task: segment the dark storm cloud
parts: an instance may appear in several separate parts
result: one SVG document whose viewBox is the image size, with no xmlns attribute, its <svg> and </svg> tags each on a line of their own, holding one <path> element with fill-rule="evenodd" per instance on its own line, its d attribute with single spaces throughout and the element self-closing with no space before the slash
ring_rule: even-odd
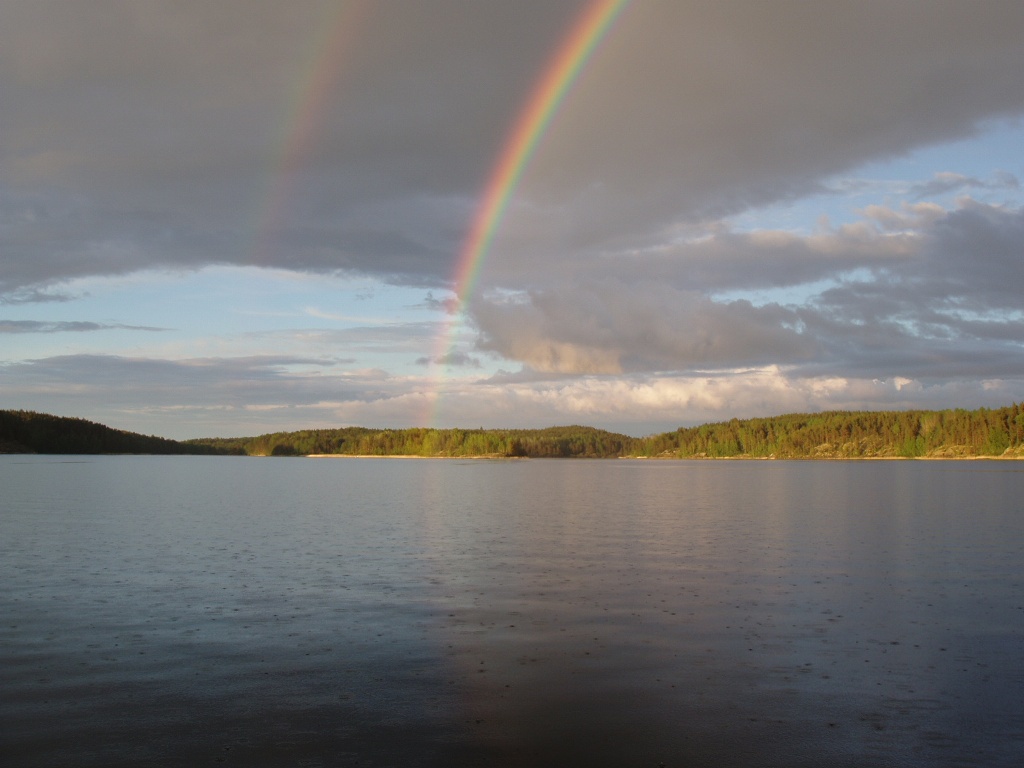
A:
<svg viewBox="0 0 1024 768">
<path fill-rule="evenodd" d="M 1015 73 L 1024 62 L 1024 7 L 1010 2 L 986 4 L 982 13 L 961 2 L 677 3 L 635 3 L 576 87 L 572 101 L 541 148 L 528 174 L 527 191 L 535 202 L 560 209 L 551 219 L 551 232 L 577 244 L 618 243 L 665 235 L 668 224 L 727 214 L 815 190 L 823 178 L 870 160 L 887 159 L 925 145 L 971 136 L 985 117 L 1017 114 L 1024 104 L 1024 85 Z"/>
<path fill-rule="evenodd" d="M 356 14 L 332 91 L 312 105 L 311 140 L 304 155 L 282 152 L 318 34 L 335 5 L 316 1 L 254 7 L 249 2 L 76 2 L 5 3 L 0 10 L 0 292 L 23 292 L 75 277 L 155 268 L 194 269 L 209 264 L 251 264 L 321 272 L 354 271 L 405 284 L 445 286 L 483 184 L 529 89 L 581 3 L 478 3 L 450 0 L 398 5 L 370 2 Z M 986 119 L 1018 113 L 1024 106 L 1024 7 L 1015 2 L 986 2 L 982 9 L 960 2 L 681 3 L 650 1 L 631 4 L 578 82 L 531 164 L 512 210 L 494 249 L 494 278 L 503 274 L 500 261 L 527 254 L 557 270 L 560 253 L 584 249 L 620 252 L 663 241 L 675 226 L 806 193 L 829 174 L 931 143 L 968 136 Z"/>
<path fill-rule="evenodd" d="M 90 274 L 114 274 L 149 268 L 196 268 L 216 262 L 322 271 L 357 270 L 404 282 L 442 284 L 477 190 L 537 67 L 575 9 L 573 4 L 521 3 L 504 6 L 458 2 L 394 5 L 366 2 L 364 10 L 338 16 L 336 3 L 300 2 L 254 10 L 249 2 L 197 3 L 158 2 L 6 4 L 0 11 L 0 87 L 5 104 L 0 120 L 2 261 L 0 289 L 9 290 Z M 323 27 L 337 17 L 353 25 L 330 92 L 315 95 L 303 108 L 302 93 L 316 75 L 316 46 Z M 296 153 L 291 135 L 311 130 L 309 145 Z"/>
<path fill-rule="evenodd" d="M 917 275 L 919 281 L 933 287 L 937 299 L 955 300 L 959 305 L 978 311 L 997 309 L 1024 310 L 1020 288 L 1024 283 L 1024 210 L 1011 210 L 979 204 L 967 204 L 937 222 L 929 237 L 927 251 L 937 270 Z"/>
</svg>

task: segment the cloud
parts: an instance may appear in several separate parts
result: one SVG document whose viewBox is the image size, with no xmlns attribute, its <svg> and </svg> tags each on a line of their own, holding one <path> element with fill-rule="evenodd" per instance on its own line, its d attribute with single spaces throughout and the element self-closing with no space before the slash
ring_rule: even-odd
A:
<svg viewBox="0 0 1024 768">
<path fill-rule="evenodd" d="M 943 172 L 937 173 L 927 182 L 913 186 L 910 191 L 913 197 L 920 199 L 942 195 L 950 192 L 973 189 L 992 190 L 1016 190 L 1020 188 L 1020 183 L 1016 176 L 1006 171 L 1001 171 L 996 174 L 992 180 L 984 180 L 967 176 L 959 173 Z"/>
<path fill-rule="evenodd" d="M 480 304 L 473 315 L 482 332 L 481 347 L 521 361 L 537 370 L 567 373 L 616 373 L 640 370 L 678 370 L 791 361 L 808 357 L 813 351 L 792 327 L 799 319 L 793 311 L 776 305 L 755 308 L 749 301 L 715 302 L 696 292 L 679 290 L 643 280 L 632 282 L 603 280 L 529 293 L 525 301 Z"/>
<path fill-rule="evenodd" d="M 287 112 L 301 90 L 325 11 L 322 3 L 298 0 L 285 11 L 229 0 L 214 4 L 114 2 L 102 14 L 79 3 L 7 4 L 0 10 L 0 81 L 6 104 L 0 120 L 0 292 L 19 295 L 81 276 L 235 263 L 328 273 L 355 272 L 406 285 L 447 286 L 483 186 L 517 112 L 580 3 L 480 4 L 438 0 L 397 10 L 371 3 L 355 15 L 329 92 L 305 105 L 310 141 L 290 154 L 285 139 L 298 116 Z M 632 3 L 584 72 L 540 145 L 496 241 L 491 261 L 556 258 L 561 252 L 638 249 L 666 239 L 677 227 L 805 194 L 829 175 L 930 144 L 969 136 L 985 121 L 1024 109 L 1023 8 L 1017 3 L 987 3 L 983 12 L 968 12 L 962 2 L 929 2 L 927 14 L 914 4 L 776 4 L 750 2 Z"/>
<path fill-rule="evenodd" d="M 415 361 L 417 365 L 426 366 L 438 365 L 441 366 L 456 367 L 481 368 L 481 363 L 479 359 L 469 354 L 459 351 L 452 351 L 445 354 L 434 357 L 420 357 Z"/>
<path fill-rule="evenodd" d="M 778 366 L 697 374 L 633 374 L 622 376 L 525 376 L 478 380 L 395 377 L 374 369 L 357 370 L 315 358 L 261 357 L 170 360 L 75 354 L 0 366 L 0 406 L 34 409 L 87 418 L 118 427 L 176 438 L 252 435 L 281 430 L 366 425 L 398 428 L 427 423 L 433 426 L 540 427 L 563 423 L 585 423 L 640 436 L 702 422 L 786 412 L 811 412 L 825 409 L 884 410 L 911 408 L 990 407 L 1024 399 L 1024 378 L 988 377 L 977 387 L 977 379 L 938 381 L 915 377 L 819 374 Z"/>
<path fill-rule="evenodd" d="M 958 3 L 931 3 L 925 15 L 913 4 L 875 4 L 858 8 L 842 3 L 764 5 L 763 3 L 646 3 L 633 6 L 573 95 L 580 107 L 559 115 L 557 129 L 541 147 L 526 181 L 531 201 L 549 206 L 547 219 L 533 216 L 530 223 L 548 221 L 548 234 L 571 244 L 613 243 L 664 234 L 673 223 L 712 218 L 813 192 L 822 179 L 871 160 L 888 159 L 917 147 L 971 136 L 984 112 L 992 117 L 1020 112 L 1023 89 L 996 70 L 1023 54 L 1016 36 L 1024 25 L 1019 11 L 1006 2 L 987 7 L 993 12 L 969 17 Z"/>
<path fill-rule="evenodd" d="M 433 292 L 428 292 L 422 304 L 422 306 L 431 310 L 446 313 L 444 314 L 453 315 L 457 313 L 459 309 L 459 301 L 453 296 L 451 296 L 439 299 L 434 297 Z"/>
<path fill-rule="evenodd" d="M 0 320 L 0 334 L 54 333 L 71 332 L 85 332 L 107 330 L 124 330 L 158 332 L 170 330 L 165 328 L 119 324 L 107 324 L 84 321 L 58 321 L 54 322 L 17 320 Z"/>
<path fill-rule="evenodd" d="M 397 384 L 381 371 L 369 369 L 352 369 L 330 358 L 261 355 L 231 358 L 200 358 L 176 360 L 107 355 L 78 354 L 44 358 L 0 365 L 0 390 L 4 407 L 16 407 L 71 414 L 118 426 L 130 418 L 132 423 L 147 425 L 134 428 L 177 437 L 209 435 L 206 425 L 223 429 L 256 428 L 271 422 L 254 417 L 244 418 L 245 412 L 285 412 L 293 424 L 298 414 L 314 412 L 321 403 L 378 398 L 395 391 Z M 176 414 L 170 430 L 161 415 Z"/>
<path fill-rule="evenodd" d="M 6 106 L 0 122 L 2 264 L 0 290 L 48 284 L 79 276 L 117 274 L 148 268 L 195 269 L 210 264 L 251 264 L 323 272 L 355 270 L 410 284 L 445 284 L 451 253 L 470 215 L 479 184 L 538 68 L 575 9 L 534 2 L 529 9 L 444 2 L 395 10 L 365 2 L 366 11 L 339 15 L 317 0 L 296 0 L 286 11 L 230 0 L 211 8 L 203 4 L 113 2 L 101 13 L 72 2 L 31 9 L 22 6 L 0 8 L 0 71 Z M 352 24 L 347 49 L 316 59 L 316 42 L 335 17 Z M 316 94 L 319 101 L 295 102 L 319 71 L 310 67 L 335 66 L 335 90 Z M 294 144 L 303 130 L 310 135 L 305 147 Z"/>
<path fill-rule="evenodd" d="M 859 369 L 883 377 L 894 375 L 953 377 L 980 375 L 1024 376 L 1024 305 L 1017 287 L 1024 284 L 1024 210 L 987 205 L 964 199 L 956 210 L 945 211 L 929 204 L 894 210 L 871 209 L 863 222 L 806 236 L 766 232 L 738 235 L 724 230 L 673 250 L 670 257 L 647 259 L 639 270 L 632 259 L 607 260 L 599 277 L 573 281 L 549 275 L 546 287 L 477 298 L 470 311 L 481 334 L 479 346 L 540 371 L 583 374 L 652 371 L 694 371 L 775 364 L 850 374 Z M 791 298 L 756 304 L 745 298 L 713 298 L 717 294 L 760 289 L 792 290 Z"/>
<path fill-rule="evenodd" d="M 420 352 L 434 343 L 443 326 L 435 322 L 396 322 L 386 325 L 369 325 L 335 329 L 311 328 L 286 329 L 271 331 L 250 332 L 246 335 L 254 340 L 280 343 L 287 345 L 301 345 L 312 348 L 334 347 L 354 351 L 386 351 L 404 354 Z"/>
<path fill-rule="evenodd" d="M 702 375 L 672 374 L 546 378 L 541 380 L 450 385 L 439 406 L 435 406 L 442 424 L 453 426 L 480 425 L 488 426 L 519 425 L 538 427 L 569 423 L 585 423 L 639 436 L 707 422 L 782 413 L 802 413 L 826 410 L 895 410 L 913 408 L 947 408 L 952 401 L 969 408 L 1001 406 L 1024 396 L 1024 384 L 1020 380 L 988 379 L 980 389 L 973 380 L 939 382 L 897 377 L 877 379 L 866 376 L 805 375 L 782 367 L 725 371 Z M 376 415 L 383 418 L 387 403 L 377 403 Z"/>
<path fill-rule="evenodd" d="M 385 317 L 373 317 L 357 315 L 342 314 L 335 312 L 330 312 L 322 310 L 316 307 L 306 307 L 303 311 L 308 316 L 320 319 L 346 323 L 362 323 L 380 325 L 387 324 L 390 320 Z"/>
<path fill-rule="evenodd" d="M 450 295 L 462 247 L 500 152 L 542 69 L 585 1 L 492 3 L 439 0 L 398 6 L 357 0 L 342 7 L 316 0 L 271 4 L 112 0 L 101 9 L 72 0 L 0 5 L 0 304 L 73 302 L 79 279 L 165 270 L 182 274 L 220 264 L 359 278 L 378 294 L 372 303 L 350 306 L 314 291 L 294 304 L 284 295 L 260 298 L 263 316 L 250 333 L 187 325 L 162 352 L 86 355 L 0 361 L 0 396 L 13 407 L 53 405 L 157 425 L 173 412 L 178 436 L 337 422 L 405 426 L 438 412 L 456 423 L 587 421 L 641 427 L 702 418 L 837 406 L 968 405 L 1017 396 L 1024 377 L 1024 212 L 1018 172 L 952 163 L 903 181 L 835 180 L 860 168 L 975 135 L 1024 111 L 1024 4 L 994 0 L 980 9 L 957 0 L 893 3 L 644 0 L 629 4 L 565 97 L 525 168 L 462 305 Z M 16 318 L 0 324 L 5 335 L 156 329 L 145 309 L 102 314 L 126 324 Z M 854 198 L 863 211 L 814 228 L 729 224 L 789 205 L 840 206 Z M 413 287 L 422 304 L 404 294 L 396 318 L 422 310 L 438 322 L 390 322 L 384 285 Z M 318 59 L 317 42 L 335 18 L 350 25 L 340 45 Z M 360 328 L 282 328 L 302 313 Z M 454 352 L 435 356 L 445 329 L 458 329 Z M 93 301 L 124 298 L 108 280 Z"/>
<path fill-rule="evenodd" d="M 60 303 L 73 301 L 76 298 L 66 293 L 47 291 L 36 289 L 19 289 L 6 293 L 0 293 L 0 305 L 6 304 L 10 305 L 42 303 Z"/>
</svg>

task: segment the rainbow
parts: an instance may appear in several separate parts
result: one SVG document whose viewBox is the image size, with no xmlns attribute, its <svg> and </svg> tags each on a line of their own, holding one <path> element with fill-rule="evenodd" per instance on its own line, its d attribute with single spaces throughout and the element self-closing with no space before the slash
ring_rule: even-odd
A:
<svg viewBox="0 0 1024 768">
<path fill-rule="evenodd" d="M 492 241 L 514 191 L 537 146 L 572 85 L 595 49 L 629 0 L 591 0 L 564 38 L 538 81 L 504 145 L 487 183 L 472 225 L 461 249 L 454 278 L 455 290 L 460 304 L 464 304 L 471 294 Z"/>
<path fill-rule="evenodd" d="M 351 55 L 356 32 L 361 29 L 370 8 L 369 0 L 350 0 L 328 7 L 311 41 L 304 66 L 289 103 L 264 198 L 258 210 L 252 259 L 257 266 L 267 266 L 272 260 L 270 252 L 281 227 L 288 215 L 288 209 L 299 174 L 304 167 L 321 131 L 327 107 L 337 99 L 336 94 L 347 57 Z"/>
<path fill-rule="evenodd" d="M 538 144 L 591 55 L 630 0 L 589 0 L 562 40 L 540 75 L 505 141 L 488 178 L 467 235 L 459 252 L 452 280 L 457 300 L 457 308 L 438 337 L 439 349 L 433 364 L 435 386 L 426 394 L 435 418 L 427 418 L 427 423 L 436 423 L 436 409 L 439 405 L 444 363 L 451 351 L 459 323 L 460 310 L 468 300 L 513 193 Z M 285 219 L 299 177 L 322 129 L 326 109 L 334 101 L 346 63 L 358 41 L 356 36 L 373 6 L 372 0 L 351 0 L 329 5 L 317 36 L 312 40 L 307 62 L 286 112 L 283 133 L 254 226 L 253 265 L 265 266 L 273 262 L 271 251 Z"/>
<path fill-rule="evenodd" d="M 520 112 L 492 169 L 467 236 L 459 253 L 453 278 L 456 306 L 438 337 L 438 347 L 432 363 L 434 384 L 427 398 L 429 411 L 424 420 L 427 425 L 438 425 L 444 372 L 453 349 L 460 324 L 461 311 L 470 298 L 492 242 L 515 189 L 537 146 L 585 65 L 629 0 L 590 0 L 564 37 L 533 87 L 525 106 Z"/>
</svg>

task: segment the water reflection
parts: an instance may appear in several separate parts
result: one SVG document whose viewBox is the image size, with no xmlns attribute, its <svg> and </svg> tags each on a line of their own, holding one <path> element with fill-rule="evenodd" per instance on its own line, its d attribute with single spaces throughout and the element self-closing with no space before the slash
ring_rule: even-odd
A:
<svg viewBox="0 0 1024 768">
<path fill-rule="evenodd" d="M 980 526 L 1007 524 L 998 506 L 967 523 L 963 514 L 972 492 L 949 481 L 948 468 L 885 464 L 682 464 L 594 463 L 565 474 L 561 464 L 479 469 L 500 498 L 520 497 L 513 510 L 491 505 L 466 511 L 474 523 L 446 534 L 459 584 L 448 582 L 444 600 L 454 608 L 446 629 L 467 719 L 478 725 L 476 741 L 492 762 L 511 765 L 543 756 L 552 762 L 581 759 L 593 764 L 821 765 L 932 765 L 954 758 L 984 764 L 1014 764 L 1019 756 L 1021 704 L 1010 704 L 1005 692 L 1021 682 L 998 684 L 989 670 L 997 655 L 1006 664 L 1021 650 L 1021 614 L 1004 612 L 987 641 L 949 612 L 950 590 L 963 583 L 970 612 L 1013 599 L 1010 582 L 998 584 L 982 576 L 991 566 L 972 560 Z M 1011 575 L 1014 546 L 1004 543 L 998 573 Z M 1009 533 L 1019 541 L 1019 520 Z M 992 546 L 992 532 L 979 534 Z"/>
<path fill-rule="evenodd" d="M 41 457 L 26 465 L 0 460 L 0 574 L 2 578 L 0 753 L 21 765 L 525 765 L 1018 765 L 1024 743 L 1024 619 L 1018 561 L 1024 530 L 1019 508 L 1024 475 L 983 464 L 749 462 L 272 460 L 114 457 L 58 468 Z"/>
</svg>

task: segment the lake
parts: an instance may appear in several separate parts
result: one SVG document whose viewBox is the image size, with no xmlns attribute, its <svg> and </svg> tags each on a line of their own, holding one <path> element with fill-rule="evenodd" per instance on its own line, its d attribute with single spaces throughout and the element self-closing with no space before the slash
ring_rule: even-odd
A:
<svg viewBox="0 0 1024 768">
<path fill-rule="evenodd" d="M 0 761 L 6 766 L 970 766 L 1020 766 L 1024 756 L 1024 465 L 1008 462 L 776 462 L 764 461 L 267 459 L 224 457 L 136 457 L 0 456 Z"/>
</svg>

